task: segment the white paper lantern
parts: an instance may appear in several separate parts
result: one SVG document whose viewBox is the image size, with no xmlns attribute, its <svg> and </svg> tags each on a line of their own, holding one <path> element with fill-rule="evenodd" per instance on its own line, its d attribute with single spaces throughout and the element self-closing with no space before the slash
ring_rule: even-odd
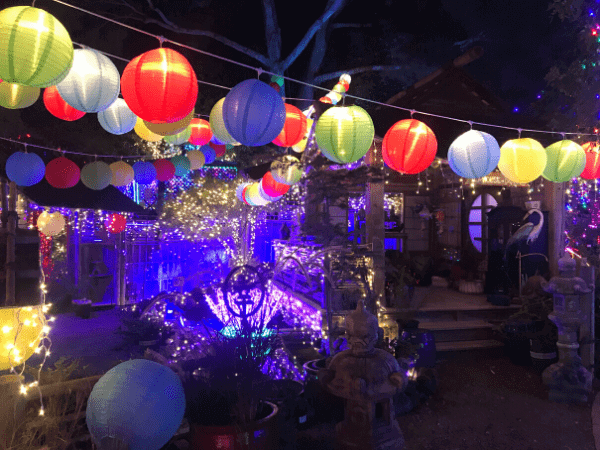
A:
<svg viewBox="0 0 600 450">
<path fill-rule="evenodd" d="M 65 219 L 63 215 L 58 212 L 50 213 L 45 211 L 40 214 L 37 220 L 37 224 L 38 230 L 42 233 L 47 236 L 56 236 L 64 229 L 65 225 Z"/>
<path fill-rule="evenodd" d="M 448 161 L 451 168 L 458 176 L 470 179 L 484 177 L 493 171 L 497 166 L 500 159 L 500 148 L 495 138 L 487 133 L 475 130 L 471 130 L 464 133 L 454 140 L 450 146 L 448 152 Z"/>
<path fill-rule="evenodd" d="M 87 49 L 78 49 L 74 51 L 73 64 L 66 78 L 56 85 L 61 97 L 70 105 L 79 111 L 90 112 L 101 112 L 110 106 L 118 96 L 120 89 L 120 75 L 116 67 L 109 58 L 95 50 Z"/>
<path fill-rule="evenodd" d="M 103 129 L 112 134 L 117 135 L 121 135 L 132 131 L 136 124 L 137 120 L 137 117 L 129 108 L 124 99 L 118 98 L 106 109 L 98 113 L 98 120 Z"/>
</svg>

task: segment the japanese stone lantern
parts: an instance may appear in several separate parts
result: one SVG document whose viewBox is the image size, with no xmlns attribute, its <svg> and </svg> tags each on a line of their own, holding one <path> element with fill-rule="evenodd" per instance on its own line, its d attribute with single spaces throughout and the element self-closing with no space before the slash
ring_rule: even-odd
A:
<svg viewBox="0 0 600 450">
<path fill-rule="evenodd" d="M 587 402 L 588 396 L 591 392 L 592 375 L 582 364 L 578 351 L 579 346 L 577 334 L 582 323 L 583 315 L 581 308 L 582 296 L 591 291 L 584 280 L 575 276 L 576 262 L 566 254 L 558 262 L 559 276 L 553 278 L 542 286 L 546 292 L 553 294 L 554 309 L 548 318 L 557 325 L 559 338 L 557 343 L 559 354 L 559 361 L 546 369 L 542 375 L 543 382 L 550 388 L 549 399 L 553 401 L 564 402 Z"/>
</svg>

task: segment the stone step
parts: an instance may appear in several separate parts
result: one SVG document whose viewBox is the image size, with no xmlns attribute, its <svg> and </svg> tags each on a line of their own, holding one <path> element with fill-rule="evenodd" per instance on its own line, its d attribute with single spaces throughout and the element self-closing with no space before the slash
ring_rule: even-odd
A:
<svg viewBox="0 0 600 450">
<path fill-rule="evenodd" d="M 504 345 L 502 342 L 492 339 L 488 339 L 484 340 L 461 341 L 449 342 L 444 342 L 436 343 L 436 352 L 455 351 L 465 350 L 484 349 L 488 349 L 500 347 Z"/>
<path fill-rule="evenodd" d="M 419 329 L 427 329 L 432 331 L 435 339 L 436 344 L 441 342 L 464 341 L 483 340 L 492 339 L 496 336 L 491 324 L 484 320 L 466 320 L 464 321 L 430 321 L 420 322 Z"/>
</svg>

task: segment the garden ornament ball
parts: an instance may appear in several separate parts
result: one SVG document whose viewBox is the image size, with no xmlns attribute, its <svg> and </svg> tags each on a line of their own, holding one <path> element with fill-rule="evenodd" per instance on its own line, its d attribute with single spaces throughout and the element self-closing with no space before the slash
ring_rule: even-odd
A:
<svg viewBox="0 0 600 450">
<path fill-rule="evenodd" d="M 129 108 L 126 103 L 122 98 L 117 98 L 109 107 L 97 114 L 98 120 L 103 129 L 112 134 L 117 135 L 121 135 L 129 132 L 133 130 L 137 122 L 138 118 Z"/>
<path fill-rule="evenodd" d="M 43 97 L 43 101 L 48 111 L 54 116 L 62 120 L 69 121 L 74 121 L 79 119 L 87 113 L 78 110 L 69 105 L 60 95 L 56 86 L 50 86 L 44 90 Z"/>
<path fill-rule="evenodd" d="M 290 189 L 290 185 L 288 184 L 281 183 L 275 180 L 270 171 L 265 173 L 260 183 L 264 192 L 267 196 L 276 198 L 281 196 L 287 193 Z"/>
<path fill-rule="evenodd" d="M 64 189 L 73 187 L 80 181 L 80 169 L 78 165 L 64 156 L 62 156 L 52 160 L 46 165 L 45 176 L 48 183 L 55 188 Z"/>
<path fill-rule="evenodd" d="M 520 138 L 507 141 L 501 148 L 501 156 L 498 164 L 498 168 L 504 176 L 514 183 L 525 184 L 537 179 L 543 172 L 546 166 L 547 160 L 546 149 L 537 141 L 530 138 Z"/>
<path fill-rule="evenodd" d="M 166 444 L 181 426 L 185 409 L 185 397 L 181 381 L 172 369 L 152 361 L 141 359 L 134 359 L 119 364 L 104 374 L 94 386 L 88 400 L 86 411 L 86 423 L 95 444 L 97 445 L 108 440 L 118 441 L 127 446 L 128 450 L 158 450 Z"/>
<path fill-rule="evenodd" d="M 117 99 L 120 89 L 120 74 L 113 62 L 106 56 L 96 50 L 88 49 L 76 49 L 74 53 L 72 66 L 66 77 L 56 86 L 62 98 L 71 106 L 77 110 L 92 113 L 100 112 L 106 109 Z"/>
<path fill-rule="evenodd" d="M 0 56 L 0 78 L 6 82 L 19 84 L 32 87 L 43 88 L 55 85 L 66 77 L 72 64 L 74 51 L 72 41 L 65 27 L 52 15 L 40 9 L 26 6 L 14 6 L 0 11 Z"/>
<path fill-rule="evenodd" d="M 471 130 L 464 133 L 454 140 L 450 146 L 448 152 L 448 162 L 452 171 L 460 177 L 472 179 L 484 177 L 489 174 L 496 168 L 500 158 L 500 148 L 498 143 L 494 137 L 487 133 L 475 130 Z"/>
<path fill-rule="evenodd" d="M 81 170 L 81 182 L 87 187 L 93 190 L 102 190 L 109 186 L 112 180 L 113 175 L 110 167 L 107 163 L 100 161 L 95 161 L 85 165 Z"/>
<path fill-rule="evenodd" d="M 31 186 L 36 184 L 41 181 L 45 174 L 45 165 L 42 159 L 35 153 L 15 152 L 7 159 L 5 167 L 6 173 L 8 178 L 19 186 Z"/>
<path fill-rule="evenodd" d="M 397 122 L 387 131 L 382 142 L 382 154 L 384 161 L 389 167 L 398 172 L 405 174 L 416 174 L 421 172 L 428 168 L 434 160 L 437 152 L 437 140 L 432 130 L 424 123 L 414 119 L 406 119 Z"/>
<path fill-rule="evenodd" d="M 561 140 L 546 147 L 547 161 L 546 166 L 542 174 L 544 178 L 555 183 L 566 182 L 573 178 L 579 177 L 585 168 L 586 164 L 586 155 L 584 149 L 578 144 L 570 140 Z"/>
</svg>

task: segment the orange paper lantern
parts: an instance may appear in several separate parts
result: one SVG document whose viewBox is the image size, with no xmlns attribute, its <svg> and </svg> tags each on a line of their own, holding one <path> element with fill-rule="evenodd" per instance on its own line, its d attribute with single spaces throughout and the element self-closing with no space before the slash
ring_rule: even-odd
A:
<svg viewBox="0 0 600 450">
<path fill-rule="evenodd" d="M 124 99 L 134 114 L 146 121 L 157 123 L 176 122 L 186 117 L 194 107 L 197 99 L 198 91 L 197 78 L 195 72 L 186 58 L 174 50 L 166 48 L 158 48 L 142 54 L 132 60 L 126 67 L 121 78 L 121 91 Z"/>
<path fill-rule="evenodd" d="M 585 150 L 586 162 L 585 167 L 583 171 L 580 176 L 585 179 L 591 180 L 597 178 L 600 174 L 600 147 L 598 143 L 594 141 L 582 144 L 582 148 Z"/>
<path fill-rule="evenodd" d="M 290 147 L 299 143 L 303 138 L 307 130 L 307 119 L 300 109 L 292 105 L 285 104 L 286 116 L 284 126 L 281 132 L 273 141 L 274 144 L 283 147 Z"/>
<path fill-rule="evenodd" d="M 405 174 L 416 174 L 428 168 L 434 160 L 437 152 L 437 141 L 433 132 L 426 124 L 414 119 L 406 119 L 398 122 L 391 127 L 385 135 L 382 144 L 382 155 L 385 163 L 392 169 Z"/>
<path fill-rule="evenodd" d="M 195 118 L 192 119 L 190 124 L 191 128 L 191 135 L 188 141 L 194 145 L 201 146 L 206 144 L 210 141 L 213 136 L 210 126 L 209 122 L 203 119 Z"/>
<path fill-rule="evenodd" d="M 43 97 L 43 101 L 47 109 L 53 116 L 66 121 L 74 121 L 79 119 L 87 113 L 78 110 L 69 105 L 60 95 L 56 86 L 50 86 L 44 90 Z"/>
</svg>

